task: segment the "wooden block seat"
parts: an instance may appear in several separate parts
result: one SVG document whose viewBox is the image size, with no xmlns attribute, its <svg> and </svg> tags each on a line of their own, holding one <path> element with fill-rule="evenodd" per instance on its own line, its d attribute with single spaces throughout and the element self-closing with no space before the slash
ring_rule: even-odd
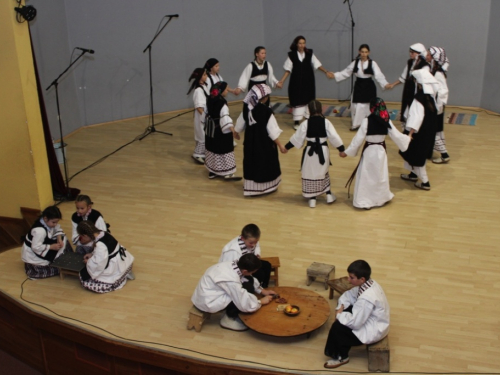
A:
<svg viewBox="0 0 500 375">
<path fill-rule="evenodd" d="M 260 259 L 263 260 L 268 261 L 271 265 L 271 272 L 270 281 L 274 281 L 275 286 L 279 286 L 279 273 L 280 261 L 279 257 L 268 257 L 264 258 L 264 257 Z"/>
<path fill-rule="evenodd" d="M 329 299 L 333 299 L 334 295 L 334 291 L 336 291 L 341 295 L 346 291 L 354 287 L 348 281 L 348 277 L 346 276 L 338 279 L 330 280 L 327 283 L 330 288 L 329 295 Z"/>
<path fill-rule="evenodd" d="M 210 319 L 211 315 L 211 313 L 205 312 L 200 310 L 195 306 L 193 305 L 189 311 L 189 317 L 187 325 L 187 329 L 190 330 L 194 328 L 196 332 L 200 332 L 202 328 L 204 321 Z"/>
<path fill-rule="evenodd" d="M 387 335 L 385 338 L 375 343 L 367 345 L 368 359 L 368 371 L 375 372 L 375 371 L 386 372 L 390 372 L 390 350 L 389 339 Z"/>
<path fill-rule="evenodd" d="M 324 286 L 326 291 L 328 288 L 328 281 L 333 277 L 335 270 L 335 266 L 322 263 L 313 262 L 307 270 L 307 285 L 309 286 L 312 282 L 316 280 L 317 277 L 321 277 L 324 278 Z"/>
</svg>

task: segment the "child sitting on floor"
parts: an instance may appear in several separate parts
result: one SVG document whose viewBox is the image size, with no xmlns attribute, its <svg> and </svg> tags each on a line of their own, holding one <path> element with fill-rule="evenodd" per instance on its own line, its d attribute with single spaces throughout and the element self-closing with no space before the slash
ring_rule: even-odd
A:
<svg viewBox="0 0 500 375">
<path fill-rule="evenodd" d="M 377 342 L 384 338 L 389 333 L 390 311 L 388 301 L 382 288 L 375 280 L 371 279 L 371 268 L 365 260 L 357 260 L 350 264 L 347 270 L 349 283 L 355 287 L 347 291 L 339 298 L 336 313 L 336 319 L 330 330 L 324 351 L 325 355 L 333 358 L 324 364 L 324 368 L 336 368 L 349 362 L 348 354 L 351 346 L 355 346 Z"/>
<path fill-rule="evenodd" d="M 261 251 L 259 243 L 261 232 L 258 226 L 254 224 L 247 224 L 242 230 L 240 235 L 229 242 L 222 250 L 219 262 L 233 261 L 241 258 L 241 256 L 250 253 L 256 255 L 261 261 L 261 266 L 253 275 L 260 283 L 263 288 L 267 288 L 270 279 L 271 269 L 271 265 L 268 261 L 260 259 L 261 257 Z"/>
<path fill-rule="evenodd" d="M 67 245 L 67 239 L 58 222 L 62 219 L 62 215 L 58 207 L 54 206 L 49 206 L 43 211 L 41 216 L 32 226 L 29 232 L 25 237 L 22 249 L 22 259 L 25 263 L 25 269 L 27 276 L 31 279 L 39 279 L 59 275 L 59 269 L 50 265 L 55 259 L 63 253 Z"/>
<path fill-rule="evenodd" d="M 86 220 L 91 221 L 100 231 L 108 231 L 109 225 L 105 223 L 103 217 L 100 212 L 92 208 L 93 207 L 93 203 L 88 195 L 78 195 L 75 200 L 76 212 L 72 216 L 72 242 L 76 247 L 75 251 L 80 254 L 84 255 L 93 251 L 92 243 L 83 243 L 82 240 L 77 232 L 77 226 L 81 221 Z"/>
</svg>

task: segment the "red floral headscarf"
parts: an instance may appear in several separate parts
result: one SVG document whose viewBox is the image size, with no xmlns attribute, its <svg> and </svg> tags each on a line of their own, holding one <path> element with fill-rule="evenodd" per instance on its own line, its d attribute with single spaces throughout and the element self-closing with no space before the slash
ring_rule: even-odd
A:
<svg viewBox="0 0 500 375">
<path fill-rule="evenodd" d="M 385 104 L 384 100 L 378 97 L 375 98 L 370 101 L 370 112 L 381 118 L 385 121 L 388 122 L 390 119 L 390 117 Z"/>
</svg>

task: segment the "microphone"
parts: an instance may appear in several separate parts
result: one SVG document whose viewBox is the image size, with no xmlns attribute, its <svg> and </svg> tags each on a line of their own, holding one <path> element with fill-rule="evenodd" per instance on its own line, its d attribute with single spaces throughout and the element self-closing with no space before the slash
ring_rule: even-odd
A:
<svg viewBox="0 0 500 375">
<path fill-rule="evenodd" d="M 94 50 L 90 49 L 80 48 L 82 47 L 77 47 L 75 48 L 84 52 L 84 53 L 88 52 L 86 53 L 94 54 Z"/>
<path fill-rule="evenodd" d="M 163 17 L 177 18 L 180 16 L 177 14 L 171 14 L 173 15 L 167 15 Z"/>
</svg>

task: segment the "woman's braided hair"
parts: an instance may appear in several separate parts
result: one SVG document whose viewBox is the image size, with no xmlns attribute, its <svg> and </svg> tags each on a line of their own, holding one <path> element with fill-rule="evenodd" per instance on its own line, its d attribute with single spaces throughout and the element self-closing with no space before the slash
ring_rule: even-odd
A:
<svg viewBox="0 0 500 375">
<path fill-rule="evenodd" d="M 89 237 L 92 241 L 93 245 L 93 249 L 95 246 L 95 238 L 94 234 L 100 232 L 100 230 L 96 227 L 94 223 L 88 220 L 82 220 L 77 226 L 77 233 L 80 235 L 85 235 Z"/>
</svg>

